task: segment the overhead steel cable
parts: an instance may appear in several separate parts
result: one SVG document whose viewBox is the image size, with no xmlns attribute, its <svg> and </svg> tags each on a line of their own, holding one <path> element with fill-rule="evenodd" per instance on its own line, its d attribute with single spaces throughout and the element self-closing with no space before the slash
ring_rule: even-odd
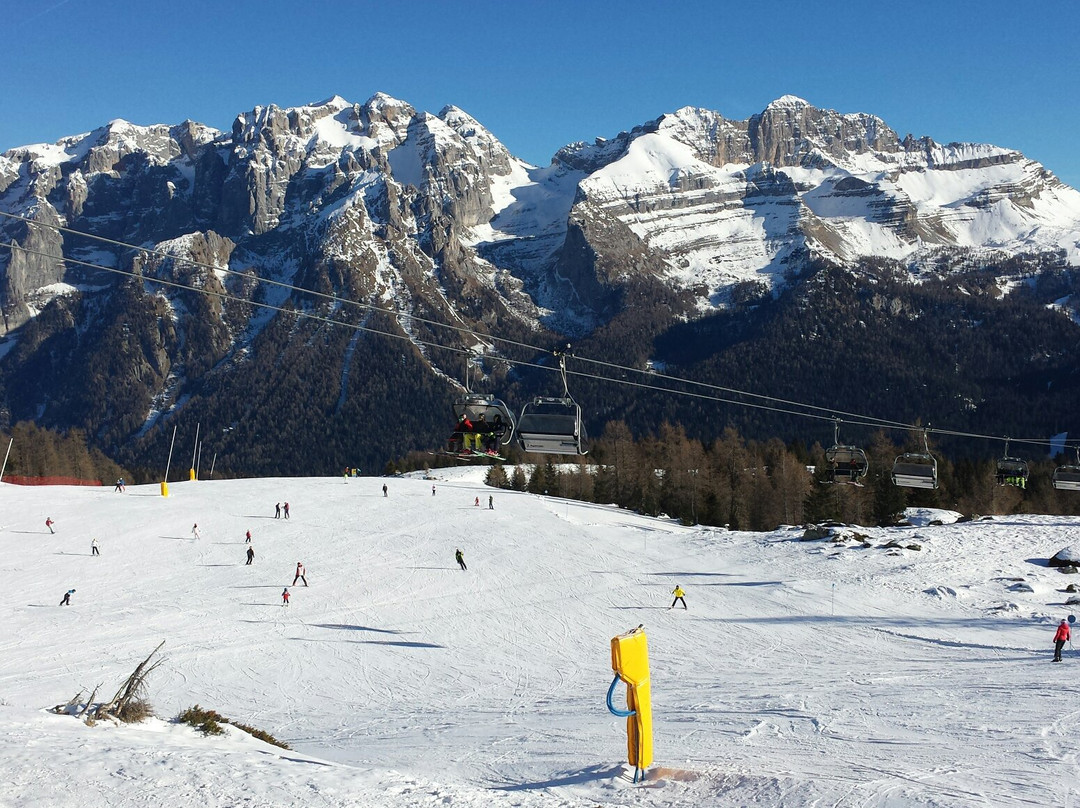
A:
<svg viewBox="0 0 1080 808">
<path fill-rule="evenodd" d="M 651 384 L 569 370 L 570 375 L 688 397 L 819 420 L 837 421 L 837 416 L 846 416 L 841 422 L 853 425 L 1003 442 L 1005 437 L 927 427 L 760 394 L 579 356 L 571 355 L 579 361 L 623 372 L 645 375 L 654 381 L 692 386 L 774 403 L 780 406 L 742 401 Z M 206 270 L 240 276 L 246 280 L 277 287 L 335 304 L 345 304 L 376 313 L 384 314 L 398 321 L 405 319 L 467 335 L 478 341 L 499 342 L 536 353 L 554 353 L 553 351 L 495 335 L 481 333 L 467 327 L 449 324 L 301 287 L 280 281 L 251 275 L 247 272 L 214 265 L 152 248 L 140 246 L 54 224 L 37 221 L 24 216 L 0 211 L 0 215 L 29 225 L 41 227 Z M 5 248 L 103 271 L 135 277 L 144 281 L 206 294 L 223 299 L 307 318 L 333 325 L 342 325 L 358 330 L 404 340 L 423 347 L 436 348 L 462 354 L 472 354 L 469 350 L 337 320 L 211 290 L 146 276 L 140 273 L 50 254 L 20 246 L 0 243 Z M 541 364 L 501 356 L 497 359 L 511 365 L 553 371 L 557 369 Z M 1053 441 L 1041 438 L 1008 438 L 1013 443 L 1041 446 L 1054 446 Z"/>
<path fill-rule="evenodd" d="M 766 395 L 663 374 L 659 375 L 647 370 L 584 357 L 574 357 L 580 361 L 620 371 L 638 374 L 658 379 L 784 405 L 829 413 L 829 419 L 839 415 L 851 416 L 886 427 L 903 430 L 912 429 L 910 425 L 901 422 L 846 412 L 840 412 L 828 408 L 778 398 Z M 308 289 L 280 281 L 256 276 L 257 282 L 332 302 L 346 304 L 397 318 L 407 317 L 413 321 L 467 335 L 479 341 L 490 340 L 537 353 L 552 353 L 548 350 L 499 336 L 481 333 L 467 327 L 449 324 L 413 315 L 405 315 L 395 310 Z M 144 247 L 50 223 L 36 221 L 27 217 L 0 211 L 0 215 L 28 224 L 146 254 L 204 269 L 239 276 L 249 281 L 253 278 L 247 272 L 218 266 L 153 248 Z"/>
</svg>

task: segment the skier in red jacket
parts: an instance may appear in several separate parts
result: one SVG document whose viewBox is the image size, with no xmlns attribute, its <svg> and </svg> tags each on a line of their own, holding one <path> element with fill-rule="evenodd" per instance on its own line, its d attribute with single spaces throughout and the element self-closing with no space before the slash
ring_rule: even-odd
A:
<svg viewBox="0 0 1080 808">
<path fill-rule="evenodd" d="M 1054 639 L 1055 649 L 1054 662 L 1062 662 L 1062 650 L 1065 643 L 1071 640 L 1071 635 L 1070 628 L 1067 621 L 1063 619 L 1057 628 Z"/>
</svg>

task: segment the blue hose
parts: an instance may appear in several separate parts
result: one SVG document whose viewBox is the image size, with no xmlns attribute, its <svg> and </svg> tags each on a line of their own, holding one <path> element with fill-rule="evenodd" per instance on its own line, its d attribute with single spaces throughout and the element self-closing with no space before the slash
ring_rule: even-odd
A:
<svg viewBox="0 0 1080 808">
<path fill-rule="evenodd" d="M 620 681 L 620 677 L 616 674 L 608 690 L 606 699 L 607 707 L 612 714 L 621 717 L 629 717 L 635 715 L 637 711 L 631 710 L 623 710 L 616 708 L 613 704 L 612 699 L 616 684 Z"/>
</svg>

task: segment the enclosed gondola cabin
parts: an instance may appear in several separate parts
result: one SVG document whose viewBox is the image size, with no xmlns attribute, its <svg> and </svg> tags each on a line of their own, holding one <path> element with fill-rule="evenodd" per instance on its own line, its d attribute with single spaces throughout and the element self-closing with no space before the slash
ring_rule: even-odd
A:
<svg viewBox="0 0 1080 808">
<path fill-rule="evenodd" d="M 825 457 L 830 466 L 826 473 L 825 482 L 834 483 L 860 485 L 868 470 L 868 462 L 865 452 L 860 448 L 853 446 L 845 446 L 835 445 L 826 450 Z"/>
<path fill-rule="evenodd" d="M 938 476 L 936 459 L 930 454 L 907 453 L 897 457 L 894 462 L 892 473 L 893 482 L 896 486 L 909 488 L 934 489 L 938 488 Z"/>
<path fill-rule="evenodd" d="M 518 441 L 523 451 L 531 453 L 585 455 L 588 451 L 588 439 L 582 419 L 580 406 L 570 398 L 556 398 L 538 397 L 525 405 L 518 419 L 517 428 Z"/>
</svg>

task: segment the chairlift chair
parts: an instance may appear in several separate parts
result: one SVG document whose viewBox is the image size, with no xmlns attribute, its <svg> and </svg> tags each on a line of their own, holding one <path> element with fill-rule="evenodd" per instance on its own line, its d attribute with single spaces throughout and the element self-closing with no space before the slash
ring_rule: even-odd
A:
<svg viewBox="0 0 1080 808">
<path fill-rule="evenodd" d="M 560 397 L 537 397 L 525 404 L 517 421 L 517 434 L 519 443 L 524 452 L 547 454 L 570 454 L 583 455 L 588 452 L 588 439 L 582 419 L 581 408 L 569 394 L 566 377 L 565 359 L 566 351 L 556 351 L 555 355 L 559 357 L 560 371 L 564 387 L 564 395 Z"/>
<path fill-rule="evenodd" d="M 835 419 L 834 428 L 834 445 L 825 451 L 825 459 L 831 465 L 824 482 L 860 485 L 860 480 L 865 477 L 868 471 L 868 461 L 864 450 L 855 446 L 839 444 L 839 419 Z"/>
<path fill-rule="evenodd" d="M 580 406 L 570 398 L 537 397 L 525 405 L 518 420 L 517 431 L 519 442 L 524 451 L 534 453 L 567 454 L 585 455 L 588 450 L 588 440 L 582 419 Z"/>
<path fill-rule="evenodd" d="M 893 482 L 896 486 L 913 488 L 934 489 L 938 488 L 937 461 L 932 455 L 919 453 L 906 453 L 896 458 L 893 465 L 892 476 Z"/>
<path fill-rule="evenodd" d="M 924 453 L 906 453 L 897 457 L 894 462 L 892 472 L 892 478 L 894 485 L 901 487 L 927 489 L 938 489 L 938 471 L 936 458 L 929 452 L 925 429 L 924 432 Z"/>
<path fill-rule="evenodd" d="M 480 424 L 486 425 L 495 436 L 500 445 L 508 444 L 513 437 L 515 426 L 515 419 L 510 409 L 502 400 L 488 396 L 476 394 L 469 394 L 462 401 L 455 403 L 453 408 L 457 424 L 465 417 L 475 425 Z"/>
<path fill-rule="evenodd" d="M 1027 462 L 1019 458 L 1008 456 L 1009 439 L 1007 437 L 1004 456 L 997 461 L 995 478 L 998 485 L 1003 486 L 1009 485 L 1026 489 L 1026 483 L 1029 476 L 1029 470 Z"/>
<path fill-rule="evenodd" d="M 1054 488 L 1058 490 L 1080 491 L 1080 447 L 1076 447 L 1077 459 L 1076 464 L 1068 464 L 1057 467 L 1053 474 L 1052 483 Z"/>
<path fill-rule="evenodd" d="M 512 411 L 502 400 L 485 394 L 473 393 L 469 388 L 469 373 L 466 365 L 465 396 L 453 405 L 456 427 L 447 442 L 446 452 L 468 458 L 475 451 L 479 451 L 482 439 L 489 454 L 495 455 L 498 445 L 505 445 L 512 440 L 515 429 L 515 421 Z M 462 429 L 462 423 L 466 419 L 473 425 L 468 429 Z"/>
</svg>

